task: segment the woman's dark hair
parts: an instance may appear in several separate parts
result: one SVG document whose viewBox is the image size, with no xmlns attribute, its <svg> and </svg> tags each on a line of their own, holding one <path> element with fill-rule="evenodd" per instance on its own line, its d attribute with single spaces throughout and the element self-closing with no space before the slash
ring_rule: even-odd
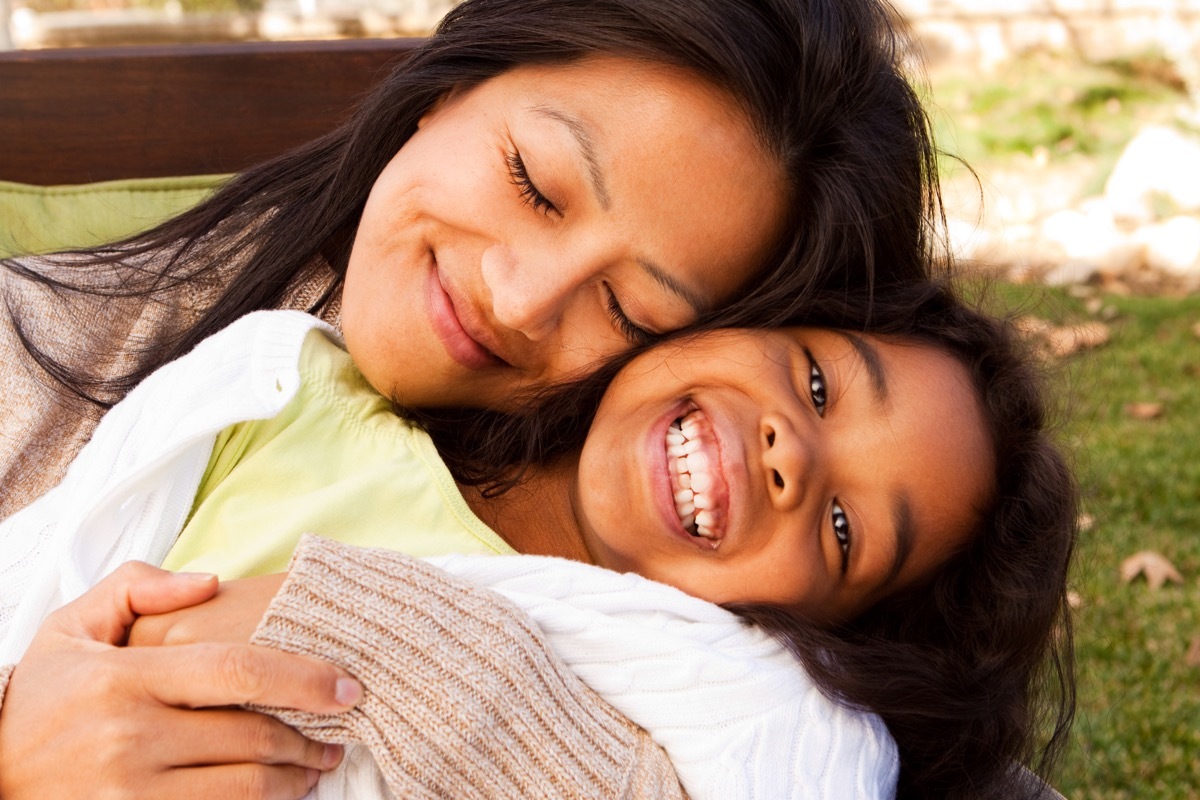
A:
<svg viewBox="0 0 1200 800">
<path fill-rule="evenodd" d="M 937 348 L 958 360 L 969 372 L 989 431 L 995 458 L 994 493 L 961 552 L 952 556 L 929 581 L 891 596 L 850 622 L 829 629 L 783 607 L 733 604 L 729 609 L 783 639 L 827 695 L 848 705 L 873 711 L 885 721 L 898 745 L 901 763 L 899 798 L 1036 798 L 1022 764 L 1044 775 L 1054 768 L 1073 718 L 1075 701 L 1071 619 L 1066 599 L 1068 566 L 1076 537 L 1076 483 L 1062 451 L 1054 441 L 1042 371 L 1009 322 L 964 303 L 946 282 L 892 286 L 887 294 L 817 293 L 790 323 L 858 331 Z M 441 428 L 443 420 L 422 419 L 460 479 L 483 486 L 485 493 L 500 493 L 519 481 L 525 470 L 497 469 L 497 464 L 541 464 L 579 447 L 607 382 L 634 354 L 624 354 L 589 377 L 539 396 L 536 410 L 517 417 L 481 413 L 457 422 L 472 429 L 467 449 Z M 676 338 L 686 348 L 686 332 Z"/>
<path fill-rule="evenodd" d="M 199 341 L 250 311 L 280 306 L 300 276 L 324 258 L 336 276 L 326 293 L 308 306 L 317 310 L 338 293 L 357 225 L 372 185 L 387 163 L 415 131 L 419 119 L 450 90 L 471 87 L 519 65 L 567 63 L 596 54 L 623 56 L 681 67 L 719 87 L 742 106 L 764 148 L 786 171 L 791 198 L 790 234 L 726 310 L 728 323 L 768 325 L 791 316 L 803 296 L 819 287 L 858 289 L 924 278 L 933 262 L 930 240 L 941 214 L 928 121 L 902 70 L 905 48 L 897 16 L 885 0 L 466 0 L 447 15 L 436 32 L 367 97 L 348 122 L 318 140 L 239 175 L 207 202 L 151 231 L 114 246 L 94 249 L 48 267 L 42 262 L 7 261 L 5 267 L 57 293 L 144 299 L 151 304 L 182 304 L 183 321 L 104 358 L 53 329 L 43 334 L 34 321 L 22 328 L 20 302 L 10 301 L 27 348 L 57 381 L 80 398 L 110 405 L 157 366 L 185 353 Z M 85 374 L 119 355 L 126 368 L 118 376 Z M 113 280 L 97 282 L 96 268 L 117 272 Z M 201 285 L 217 299 L 193 290 L 185 303 L 178 295 Z"/>
</svg>

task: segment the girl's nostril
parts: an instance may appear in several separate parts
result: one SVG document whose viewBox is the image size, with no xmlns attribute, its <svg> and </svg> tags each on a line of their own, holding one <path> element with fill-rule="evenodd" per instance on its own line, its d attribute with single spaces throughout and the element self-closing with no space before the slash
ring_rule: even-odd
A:
<svg viewBox="0 0 1200 800">
<path fill-rule="evenodd" d="M 776 486 L 780 488 L 784 488 L 784 481 L 781 475 L 778 471 L 773 470 L 774 482 Z"/>
<path fill-rule="evenodd" d="M 775 439 L 775 435 L 774 431 L 772 431 L 767 433 L 766 440 L 768 446 L 773 446 Z"/>
</svg>

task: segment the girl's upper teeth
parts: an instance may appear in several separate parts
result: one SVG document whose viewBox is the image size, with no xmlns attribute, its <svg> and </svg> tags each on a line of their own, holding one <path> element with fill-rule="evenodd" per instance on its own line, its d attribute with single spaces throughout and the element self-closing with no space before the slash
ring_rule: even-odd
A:
<svg viewBox="0 0 1200 800">
<path fill-rule="evenodd" d="M 711 426 L 701 410 L 695 409 L 668 427 L 665 444 L 675 505 L 682 527 L 693 536 L 708 540 L 714 550 L 718 547 L 724 534 L 724 483 L 717 470 L 711 468 L 709 454 L 717 444 Z"/>
</svg>

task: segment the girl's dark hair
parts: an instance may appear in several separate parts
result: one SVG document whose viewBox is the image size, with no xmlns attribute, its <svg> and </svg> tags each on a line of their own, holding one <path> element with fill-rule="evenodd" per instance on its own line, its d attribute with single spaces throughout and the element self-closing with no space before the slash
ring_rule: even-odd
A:
<svg viewBox="0 0 1200 800">
<path fill-rule="evenodd" d="M 565 63 L 603 53 L 685 68 L 727 92 L 744 110 L 764 148 L 784 166 L 791 196 L 788 236 L 727 309 L 731 323 L 767 325 L 790 316 L 803 296 L 819 287 L 871 288 L 873 282 L 918 281 L 934 262 L 930 239 L 941 215 L 928 120 L 903 74 L 904 44 L 895 13 L 885 0 L 466 0 L 447 15 L 436 32 L 367 97 L 348 122 L 322 138 L 237 176 L 210 200 L 155 229 L 114 246 L 94 249 L 57 263 L 6 261 L 5 267 L 59 294 L 135 298 L 173 307 L 191 287 L 204 286 L 217 297 L 182 307 L 185 321 L 104 358 L 55 329 L 42 334 L 33 321 L 20 330 L 27 347 L 54 378 L 74 395 L 104 405 L 114 402 L 156 367 L 187 352 L 198 342 L 249 311 L 279 306 L 300 275 L 324 258 L 336 276 L 327 293 L 310 304 L 316 310 L 338 293 L 357 225 L 372 185 L 430 108 L 451 90 L 471 87 L 519 65 Z M 126 368 L 117 375 L 85 373 L 117 356 Z M 97 283 L 96 269 L 117 273 L 113 280 Z M 19 320 L 22 304 L 10 302 Z"/>
<path fill-rule="evenodd" d="M 1058 758 L 1074 715 L 1075 699 L 1071 621 L 1067 601 L 1067 571 L 1076 536 L 1076 483 L 1062 451 L 1054 442 L 1042 371 L 1009 322 L 962 302 L 948 283 L 932 282 L 891 287 L 885 296 L 837 292 L 809 295 L 810 305 L 789 323 L 859 331 L 933 347 L 954 356 L 969 372 L 987 424 L 995 456 L 994 495 L 963 550 L 948 560 L 929 581 L 887 598 L 852 621 L 830 629 L 784 607 L 733 604 L 730 609 L 783 639 L 827 695 L 848 705 L 873 711 L 885 721 L 898 745 L 901 763 L 899 798 L 1017 798 L 1038 796 L 1018 764 L 1048 775 Z M 538 410 L 519 417 L 478 415 L 458 421 L 471 427 L 472 448 L 464 448 L 441 429 L 442 420 L 422 419 L 462 480 L 484 485 L 485 492 L 501 492 L 520 480 L 523 470 L 499 470 L 495 465 L 544 463 L 579 447 L 607 381 L 634 355 L 626 353 L 593 375 L 541 396 Z"/>
<path fill-rule="evenodd" d="M 1074 714 L 1075 698 L 1071 617 L 1067 599 L 1067 571 L 1076 538 L 1077 486 L 1066 458 L 1052 437 L 1048 402 L 1039 365 L 1008 322 L 964 304 L 947 285 L 899 289 L 889 298 L 875 300 L 870 319 L 862 315 L 863 302 L 829 303 L 829 323 L 935 347 L 954 356 L 968 370 L 981 404 L 995 455 L 995 492 L 964 549 L 947 561 L 927 583 L 893 595 L 847 624 L 823 631 L 784 608 L 745 606 L 732 609 L 784 639 L 830 696 L 881 715 L 898 743 L 901 761 L 900 798 L 1016 798 L 1037 796 L 1015 764 L 1025 764 L 1047 775 L 1061 752 Z"/>
</svg>

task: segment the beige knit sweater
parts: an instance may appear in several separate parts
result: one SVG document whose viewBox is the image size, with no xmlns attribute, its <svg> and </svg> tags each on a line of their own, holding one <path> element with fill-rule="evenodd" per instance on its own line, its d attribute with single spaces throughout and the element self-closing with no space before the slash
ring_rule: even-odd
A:
<svg viewBox="0 0 1200 800">
<path fill-rule="evenodd" d="M 256 635 L 256 641 L 286 650 L 318 656 L 343 666 L 362 680 L 368 693 L 356 711 L 336 718 L 275 711 L 281 719 L 324 741 L 368 744 L 398 797 L 527 798 L 684 798 L 668 756 L 641 730 L 578 680 L 549 650 L 529 617 L 498 596 L 408 558 L 318 545 L 299 553 L 289 578 Z M 0 326 L 0 368 L 11 406 L 0 418 L 0 519 L 55 485 L 101 415 L 86 403 L 62 400 L 24 350 L 8 315 Z M 163 302 L 66 295 L 29 283 L 0 268 L 0 292 L 40 342 L 73 342 L 87 345 L 64 358 L 71 366 L 85 365 L 96 377 L 129 367 L 129 347 L 187 325 L 202 310 L 215 285 L 193 286 Z M 284 307 L 307 307 L 327 286 L 332 273 L 316 264 L 293 289 Z M 98 288 L 120 280 L 115 272 L 96 271 Z M 13 669 L 0 666 L 0 704 Z M 322 315 L 336 324 L 336 306 Z M 44 272 L 68 267 L 39 265 Z"/>
</svg>

